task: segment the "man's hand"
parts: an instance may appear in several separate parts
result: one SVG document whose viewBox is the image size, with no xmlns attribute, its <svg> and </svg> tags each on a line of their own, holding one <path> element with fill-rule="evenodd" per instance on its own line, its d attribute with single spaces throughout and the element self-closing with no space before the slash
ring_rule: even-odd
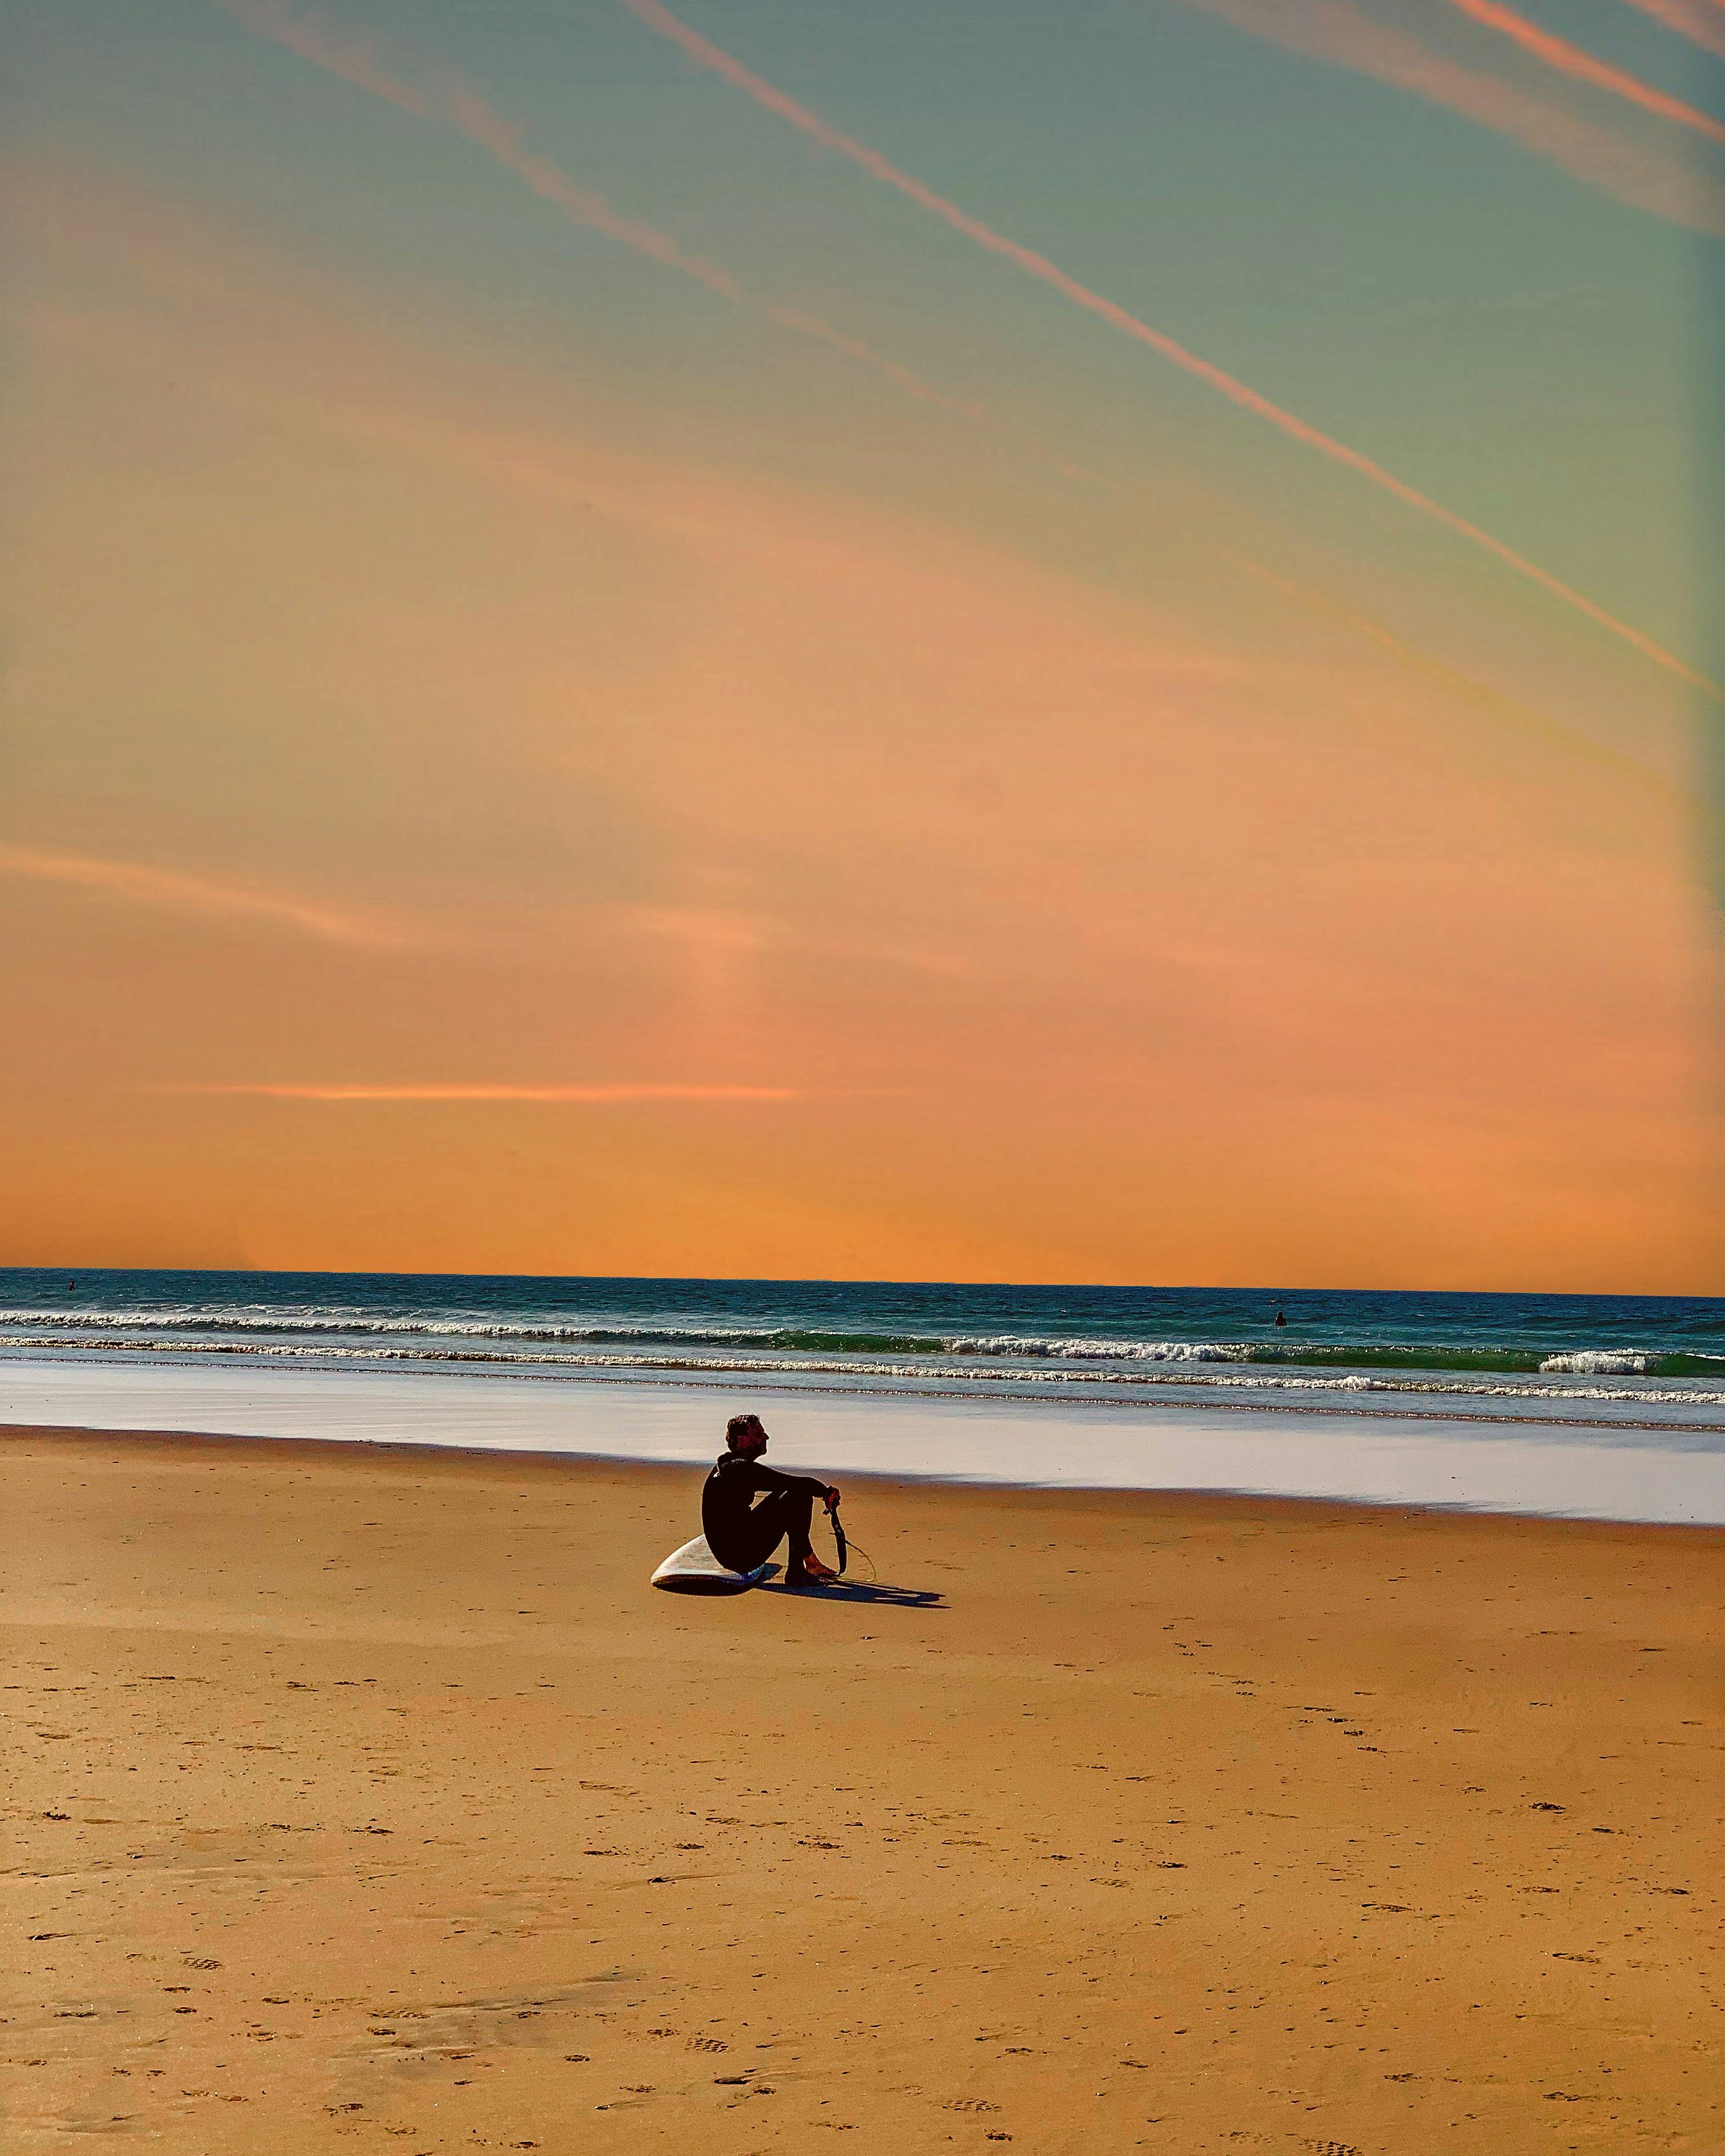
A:
<svg viewBox="0 0 1725 2156">
<path fill-rule="evenodd" d="M 824 1490 L 824 1501 L 826 1507 L 829 1512 L 837 1507 L 840 1501 L 840 1493 L 836 1486 L 827 1486 Z"/>
</svg>

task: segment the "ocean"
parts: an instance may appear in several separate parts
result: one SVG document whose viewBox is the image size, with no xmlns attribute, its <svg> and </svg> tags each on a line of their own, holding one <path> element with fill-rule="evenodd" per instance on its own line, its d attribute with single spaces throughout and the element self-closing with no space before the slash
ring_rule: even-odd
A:
<svg viewBox="0 0 1725 2156">
<path fill-rule="evenodd" d="M 1579 1296 L 146 1270 L 0 1270 L 0 1417 L 12 1420 L 490 1445 L 694 1460 L 716 1451 L 726 1414 L 755 1406 L 787 1434 L 774 1455 L 861 1471 L 1101 1486 L 1224 1488 L 1620 1517 L 1725 1520 L 1725 1299 Z"/>
</svg>

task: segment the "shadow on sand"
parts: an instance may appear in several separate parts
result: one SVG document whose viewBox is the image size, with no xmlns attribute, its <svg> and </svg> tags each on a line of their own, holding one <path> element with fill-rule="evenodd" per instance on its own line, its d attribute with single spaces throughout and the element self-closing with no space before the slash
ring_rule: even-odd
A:
<svg viewBox="0 0 1725 2156">
<path fill-rule="evenodd" d="M 777 1591 L 809 1596 L 825 1602 L 893 1606 L 925 1609 L 947 1607 L 939 1591 L 905 1588 L 885 1583 L 868 1583 L 840 1578 L 816 1587 L 792 1587 L 781 1581 L 774 1583 Z"/>
</svg>

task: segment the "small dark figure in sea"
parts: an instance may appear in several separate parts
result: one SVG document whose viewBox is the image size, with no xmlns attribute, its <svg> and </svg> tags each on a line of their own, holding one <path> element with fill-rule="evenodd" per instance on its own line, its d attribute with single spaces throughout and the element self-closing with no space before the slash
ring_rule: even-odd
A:
<svg viewBox="0 0 1725 2156">
<path fill-rule="evenodd" d="M 1275 1314 L 1274 1325 L 1278 1327 L 1285 1327 L 1287 1321 L 1282 1310 L 1279 1307 Z"/>
<path fill-rule="evenodd" d="M 829 1509 L 839 1502 L 839 1491 L 815 1478 L 788 1475 L 766 1466 L 762 1458 L 770 1440 L 757 1415 L 732 1416 L 726 1426 L 726 1450 L 709 1474 L 702 1494 L 702 1528 L 710 1548 L 721 1564 L 741 1573 L 763 1564 L 784 1538 L 789 1537 L 785 1584 L 793 1587 L 831 1582 L 838 1575 L 814 1555 L 809 1538 L 813 1509 L 817 1498 Z"/>
</svg>

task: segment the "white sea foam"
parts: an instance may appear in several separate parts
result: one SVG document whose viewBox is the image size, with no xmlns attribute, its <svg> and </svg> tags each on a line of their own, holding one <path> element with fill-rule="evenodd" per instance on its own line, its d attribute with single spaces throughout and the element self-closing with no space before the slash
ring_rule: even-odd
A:
<svg viewBox="0 0 1725 2156">
<path fill-rule="evenodd" d="M 608 1322 L 598 1317 L 576 1322 L 499 1321 L 450 1317 L 386 1317 L 342 1312 L 338 1306 L 298 1311 L 275 1306 L 266 1311 L 239 1306 L 217 1311 L 185 1307 L 152 1310 L 0 1309 L 0 1327 L 53 1325 L 85 1332 L 245 1333 L 263 1335 L 443 1337 L 505 1341 L 711 1345 L 790 1348 L 806 1338 L 839 1350 L 851 1328 L 810 1323 L 766 1326 Z M 1251 1351 L 1245 1344 L 1010 1335 L 901 1336 L 887 1342 L 887 1327 L 855 1329 L 857 1353 L 886 1344 L 961 1356 L 1030 1360 L 1233 1363 L 1249 1359 Z"/>
<path fill-rule="evenodd" d="M 1481 1346 L 1459 1359 L 1454 1348 L 1377 1341 L 1197 1341 L 1006 1332 L 947 1333 L 809 1317 L 777 1324 L 711 1322 L 694 1316 L 655 1323 L 592 1314 L 499 1318 L 458 1312 L 380 1314 L 339 1305 L 159 1305 L 152 1308 L 21 1306 L 0 1308 L 0 1344 L 156 1346 L 173 1353 L 195 1353 L 206 1342 L 259 1353 L 280 1341 L 290 1353 L 337 1354 L 366 1341 L 399 1342 L 401 1353 L 431 1358 L 443 1342 L 519 1357 L 531 1351 L 614 1351 L 651 1367 L 653 1349 L 682 1356 L 709 1352 L 757 1358 L 764 1368 L 790 1355 L 812 1368 L 817 1357 L 855 1357 L 859 1372 L 880 1355 L 954 1358 L 983 1378 L 989 1363 L 1035 1366 L 1038 1380 L 1051 1383 L 1062 1365 L 1075 1378 L 1087 1363 L 1118 1370 L 1162 1368 L 1182 1382 L 1199 1383 L 1203 1368 L 1335 1370 L 1335 1377 L 1286 1382 L 1343 1384 L 1355 1390 L 1408 1383 L 1447 1368 L 1439 1389 L 1466 1392 L 1491 1375 L 1615 1378 L 1666 1374 L 1661 1353 L 1627 1349 L 1565 1350 L 1534 1363 L 1534 1353 Z M 1343 1377 L 1349 1364 L 1363 1363 L 1378 1374 Z M 1697 1358 L 1725 1375 L 1725 1358 Z M 37 1336 L 50 1328 L 61 1337 L 52 1342 Z M 1390 1378 L 1390 1369 L 1419 1377 Z"/>
<path fill-rule="evenodd" d="M 1046 1337 L 1002 1335 L 995 1336 L 958 1336 L 942 1342 L 945 1352 L 959 1354 L 1070 1360 L 1120 1360 L 1158 1362 L 1227 1362 L 1245 1360 L 1250 1352 L 1245 1346 L 1234 1343 L 1200 1343 L 1167 1341 L 1139 1342 L 1075 1337 Z"/>
<path fill-rule="evenodd" d="M 0 1363 L 46 1351 L 69 1351 L 73 1358 L 146 1357 L 174 1362 L 193 1358 L 318 1367 L 408 1364 L 499 1378 L 625 1373 L 840 1379 L 865 1388 L 869 1380 L 910 1380 L 1022 1394 L 1028 1399 L 1055 1389 L 1082 1389 L 1100 1399 L 1157 1390 L 1193 1394 L 1217 1391 L 1249 1394 L 1424 1395 L 1454 1399 L 1461 1414 L 1465 1399 L 1683 1406 L 1704 1412 L 1725 1412 L 1725 1387 L 1692 1381 L 1681 1389 L 1541 1382 L 1532 1378 L 1312 1372 L 1235 1363 L 1225 1368 L 1101 1369 L 989 1368 L 932 1358 L 906 1363 L 878 1358 L 678 1353 L 652 1355 L 634 1350 L 518 1348 L 490 1353 L 480 1348 L 354 1344 L 324 1340 L 257 1342 L 231 1339 L 135 1339 L 38 1334 L 10 1334 L 0 1340 Z"/>
<path fill-rule="evenodd" d="M 389 1317 L 342 1312 L 338 1307 L 294 1312 L 275 1306 L 268 1311 L 231 1307 L 219 1312 L 193 1308 L 134 1310 L 0 1309 L 0 1326 L 47 1324 L 90 1332 L 216 1332 L 300 1335 L 402 1336 L 530 1341 L 594 1340 L 656 1342 L 677 1339 L 773 1342 L 783 1337 L 783 1328 L 629 1325 L 593 1320 L 578 1324 L 529 1323 L 430 1317 Z"/>
</svg>

